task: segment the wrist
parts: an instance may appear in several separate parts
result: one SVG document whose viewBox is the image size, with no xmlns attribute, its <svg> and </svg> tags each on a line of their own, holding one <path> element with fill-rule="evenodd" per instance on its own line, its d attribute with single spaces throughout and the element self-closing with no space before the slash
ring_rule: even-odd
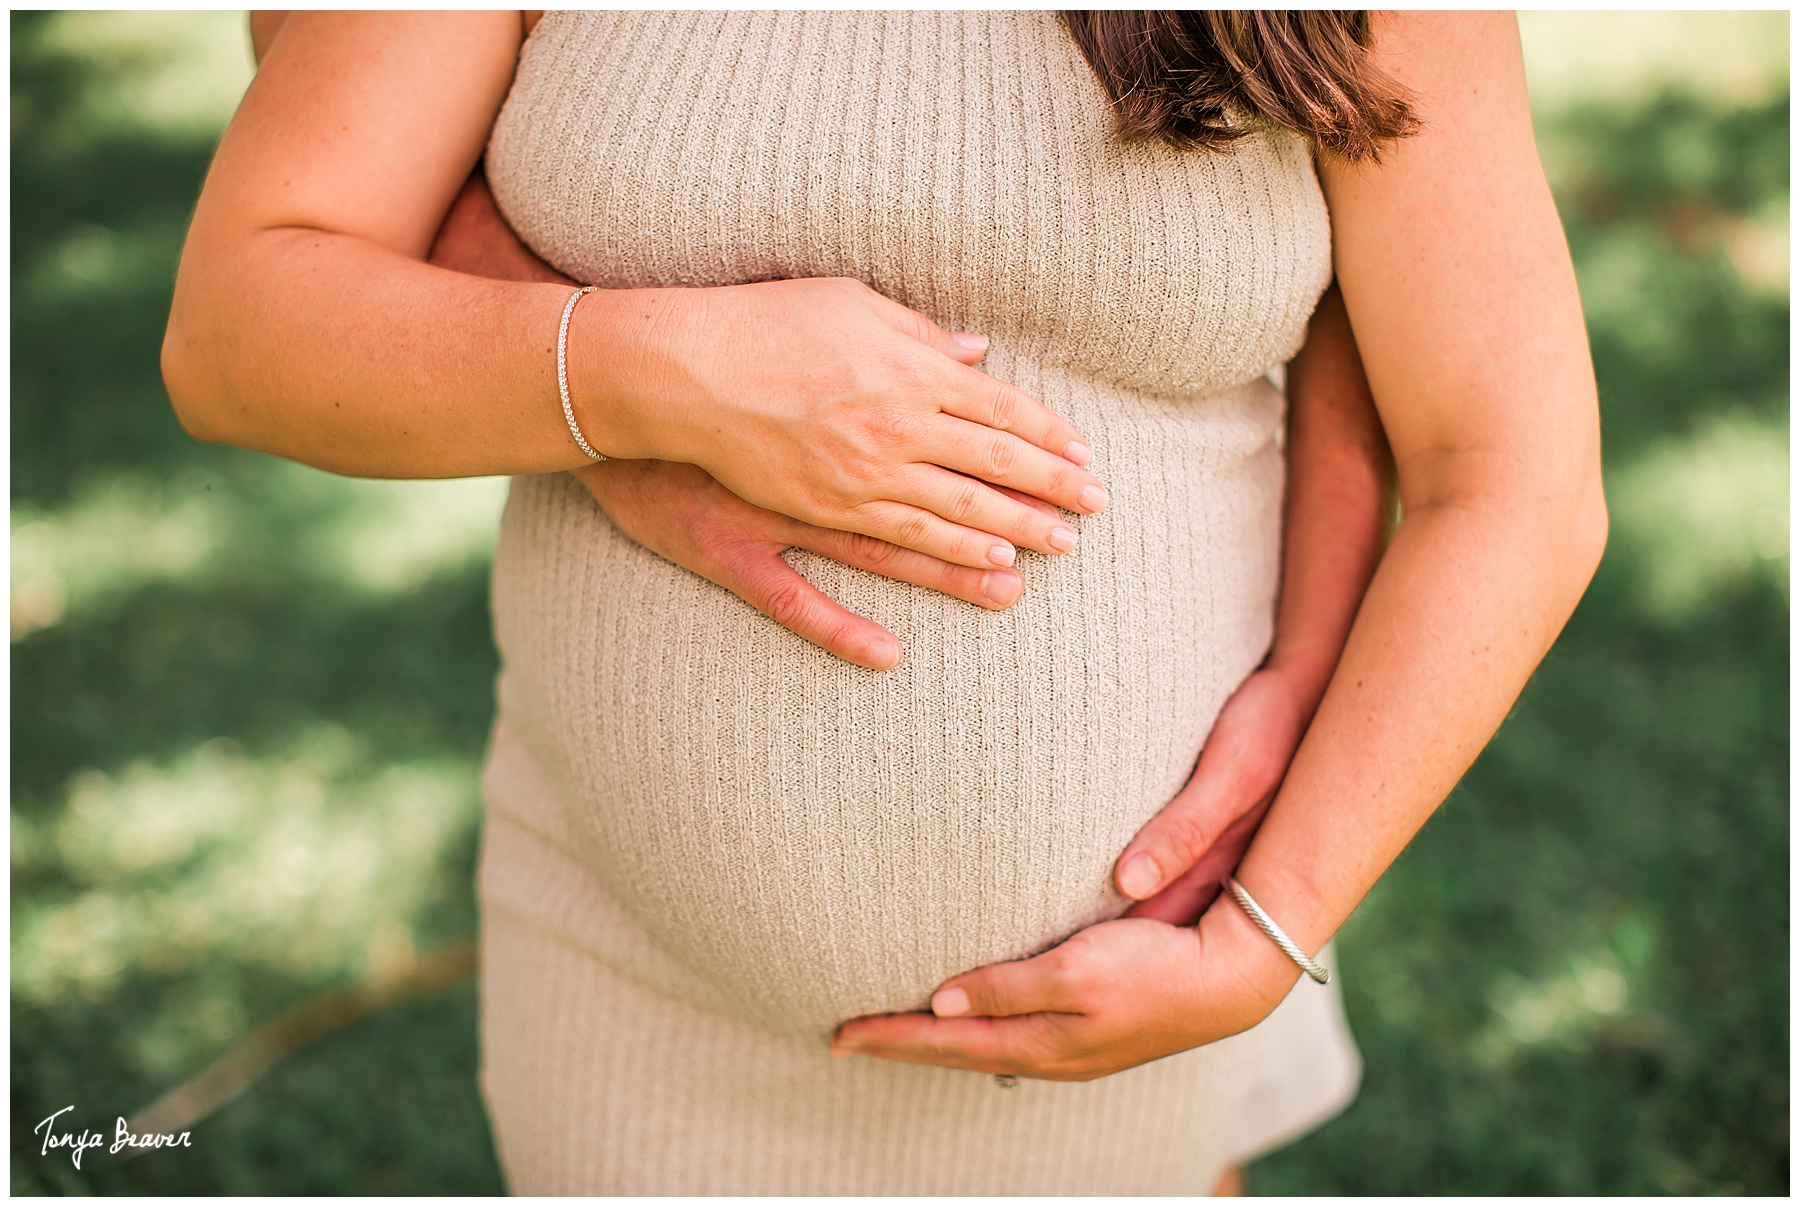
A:
<svg viewBox="0 0 1800 1207">
<path fill-rule="evenodd" d="M 1284 643 L 1278 640 L 1261 672 L 1280 682 L 1293 700 L 1304 729 L 1318 708 L 1336 667 L 1338 653 L 1294 643 Z"/>
<path fill-rule="evenodd" d="M 600 290 L 583 297 L 571 317 L 566 357 L 571 405 L 585 439 L 604 456 L 615 459 L 692 461 L 687 418 L 694 410 L 692 382 L 683 365 L 677 331 L 686 325 L 679 315 L 684 295 L 695 291 L 674 289 Z"/>
<path fill-rule="evenodd" d="M 1231 1033 L 1247 1029 L 1266 1018 L 1282 1001 L 1301 976 L 1301 971 L 1251 920 L 1229 895 L 1222 892 L 1201 918 L 1198 927 L 1203 977 L 1218 987 L 1218 993 L 1226 1001 Z"/>
</svg>

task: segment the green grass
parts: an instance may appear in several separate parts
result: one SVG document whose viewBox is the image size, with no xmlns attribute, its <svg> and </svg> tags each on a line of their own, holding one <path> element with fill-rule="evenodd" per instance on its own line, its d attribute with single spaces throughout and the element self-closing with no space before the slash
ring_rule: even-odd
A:
<svg viewBox="0 0 1800 1207">
<path fill-rule="evenodd" d="M 231 37 L 226 15 L 188 18 L 167 44 L 76 38 L 54 14 L 13 15 L 13 378 L 12 1045 L 13 1191 L 20 1193 L 494 1193 L 502 1188 L 477 1092 L 474 994 L 467 983 L 362 1020 L 303 1049 L 195 1131 L 193 1148 L 134 1159 L 40 1157 L 31 1126 L 71 1102 L 75 1125 L 103 1130 L 216 1059 L 256 1024 L 409 948 L 424 950 L 471 931 L 477 767 L 492 706 L 484 553 L 493 488 L 359 484 L 187 439 L 163 398 L 155 363 L 179 239 L 217 133 L 217 119 L 162 117 L 140 88 L 194 31 Z M 1250 1170 L 1258 1193 L 1783 1193 L 1787 1192 L 1787 283 L 1787 98 L 1740 103 L 1674 93 L 1540 115 L 1542 142 L 1578 263 L 1602 393 L 1614 538 L 1592 590 L 1489 751 L 1351 922 L 1340 941 L 1348 1008 L 1369 1067 L 1360 1099 L 1344 1116 Z"/>
</svg>

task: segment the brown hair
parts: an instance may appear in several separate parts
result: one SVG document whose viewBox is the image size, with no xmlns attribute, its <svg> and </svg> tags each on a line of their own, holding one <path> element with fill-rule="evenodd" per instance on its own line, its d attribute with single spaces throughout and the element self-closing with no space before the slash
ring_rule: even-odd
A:
<svg viewBox="0 0 1800 1207">
<path fill-rule="evenodd" d="M 1311 10 L 1191 10 L 1135 11 L 1095 10 L 1063 13 L 1067 26 L 1113 102 L 1118 115 L 1118 134 L 1124 141 L 1156 137 L 1183 148 L 1221 149 L 1250 131 L 1233 120 L 1232 112 L 1288 129 L 1349 160 L 1378 159 L 1381 144 L 1415 133 L 1419 125 L 1406 89 L 1369 60 L 1370 28 L 1368 12 Z"/>
</svg>

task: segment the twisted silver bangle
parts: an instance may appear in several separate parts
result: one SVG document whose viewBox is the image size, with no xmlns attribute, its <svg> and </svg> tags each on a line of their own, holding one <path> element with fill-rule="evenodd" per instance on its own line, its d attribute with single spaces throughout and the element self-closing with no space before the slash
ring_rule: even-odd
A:
<svg viewBox="0 0 1800 1207">
<path fill-rule="evenodd" d="M 1226 877 L 1223 886 L 1257 926 L 1295 963 L 1319 984 L 1329 984 L 1331 976 L 1330 972 L 1304 953 L 1254 900 L 1234 877 Z"/>
<path fill-rule="evenodd" d="M 588 443 L 579 429 L 572 405 L 567 380 L 566 347 L 568 331 L 573 311 L 579 300 L 586 294 L 594 291 L 598 287 L 588 286 L 579 289 L 570 296 L 562 313 L 557 344 L 557 357 L 556 364 L 559 389 L 563 411 L 571 434 L 582 451 L 595 462 L 606 461 L 606 457 L 596 452 Z"/>
</svg>

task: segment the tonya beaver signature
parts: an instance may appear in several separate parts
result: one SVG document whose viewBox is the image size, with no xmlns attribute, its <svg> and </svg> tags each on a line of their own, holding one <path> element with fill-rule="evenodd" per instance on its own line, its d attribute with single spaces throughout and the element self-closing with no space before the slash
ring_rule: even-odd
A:
<svg viewBox="0 0 1800 1207">
<path fill-rule="evenodd" d="M 104 1135 L 96 1131 L 66 1132 L 56 1133 L 52 1126 L 57 1117 L 74 1109 L 72 1104 L 48 1117 L 34 1128 L 34 1134 L 43 1130 L 44 1137 L 41 1155 L 46 1155 L 51 1148 L 69 1148 L 74 1167 L 79 1170 L 83 1153 L 88 1149 L 105 1143 Z M 129 1130 L 125 1118 L 118 1117 L 114 1142 L 108 1152 L 116 1154 L 123 1148 L 191 1147 L 189 1132 L 183 1131 L 179 1135 L 146 1133 L 137 1136 Z"/>
</svg>

